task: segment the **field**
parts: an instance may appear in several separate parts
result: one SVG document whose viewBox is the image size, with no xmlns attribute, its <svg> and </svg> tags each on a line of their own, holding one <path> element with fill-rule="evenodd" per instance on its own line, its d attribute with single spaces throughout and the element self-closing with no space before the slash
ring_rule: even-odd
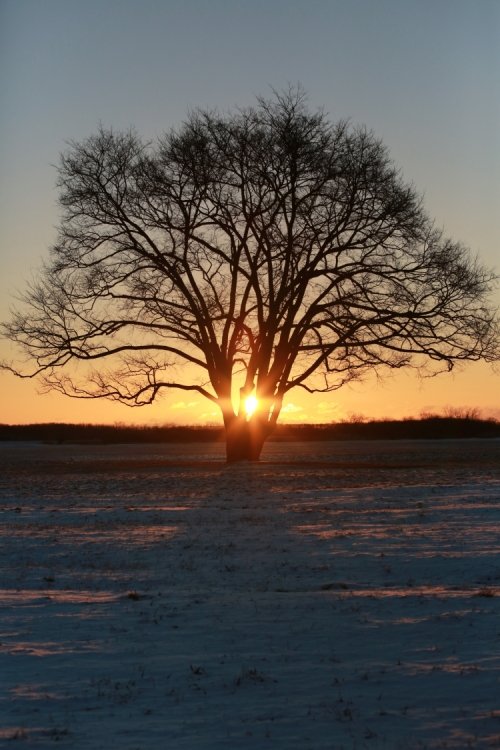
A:
<svg viewBox="0 0 500 750">
<path fill-rule="evenodd" d="M 500 440 L 269 444 L 259 465 L 225 466 L 220 445 L 94 446 L 0 443 L 0 601 L 0 747 L 152 750 L 160 747 L 175 750 L 335 750 L 361 748 L 500 748 Z"/>
</svg>

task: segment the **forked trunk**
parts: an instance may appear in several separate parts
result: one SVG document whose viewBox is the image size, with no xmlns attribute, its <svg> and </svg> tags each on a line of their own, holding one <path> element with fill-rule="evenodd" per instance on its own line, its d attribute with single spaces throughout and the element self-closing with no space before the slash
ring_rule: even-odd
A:
<svg viewBox="0 0 500 750">
<path fill-rule="evenodd" d="M 236 417 L 226 423 L 226 457 L 228 463 L 243 461 L 258 461 L 265 441 L 269 434 L 269 429 L 267 423 L 263 424 L 261 420 L 247 420 Z"/>
</svg>

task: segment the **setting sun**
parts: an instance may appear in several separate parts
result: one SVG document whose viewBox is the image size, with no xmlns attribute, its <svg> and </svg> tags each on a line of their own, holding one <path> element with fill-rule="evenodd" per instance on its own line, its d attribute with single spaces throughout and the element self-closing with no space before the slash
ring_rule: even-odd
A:
<svg viewBox="0 0 500 750">
<path fill-rule="evenodd" d="M 251 417 L 257 409 L 258 405 L 258 400 L 255 395 L 252 394 L 246 398 L 245 403 L 245 412 L 247 417 Z"/>
</svg>

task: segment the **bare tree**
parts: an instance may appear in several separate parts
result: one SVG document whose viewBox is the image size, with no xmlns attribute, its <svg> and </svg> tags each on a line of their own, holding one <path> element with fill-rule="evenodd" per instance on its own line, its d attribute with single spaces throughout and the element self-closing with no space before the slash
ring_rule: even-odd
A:
<svg viewBox="0 0 500 750">
<path fill-rule="evenodd" d="M 22 376 L 42 376 L 45 386 L 79 398 L 109 398 L 135 406 L 151 403 L 160 393 L 174 388 L 197 392 L 219 406 L 227 434 L 227 460 L 258 459 L 263 443 L 275 426 L 286 394 L 293 388 L 329 392 L 373 369 L 430 366 L 432 372 L 449 369 L 459 360 L 498 359 L 498 326 L 487 298 L 495 278 L 459 244 L 445 238 L 426 215 L 414 187 L 405 184 L 383 145 L 368 131 L 345 122 L 330 124 L 322 112 L 309 112 L 301 91 L 292 90 L 228 115 L 196 110 L 183 125 L 154 144 L 143 144 L 135 133 L 120 134 L 104 129 L 81 143 L 72 143 L 60 163 L 58 183 L 62 216 L 59 238 L 38 281 L 29 288 L 22 308 L 4 328 L 5 335 L 22 345 L 36 366 L 30 373 L 15 364 L 3 364 Z M 245 411 L 245 400 L 254 393 L 258 406 L 252 415 Z"/>
</svg>

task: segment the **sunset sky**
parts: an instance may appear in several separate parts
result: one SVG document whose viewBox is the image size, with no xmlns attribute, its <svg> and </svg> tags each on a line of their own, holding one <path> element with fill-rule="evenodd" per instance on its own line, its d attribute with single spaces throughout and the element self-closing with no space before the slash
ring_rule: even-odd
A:
<svg viewBox="0 0 500 750">
<path fill-rule="evenodd" d="M 344 118 L 367 125 L 384 141 L 402 172 L 423 194 L 427 210 L 451 237 L 462 241 L 489 266 L 500 267 L 500 1 L 494 0 L 62 0 L 0 0 L 0 319 L 5 320 L 17 294 L 34 274 L 55 237 L 58 215 L 54 167 L 68 140 L 79 140 L 93 133 L 100 123 L 118 130 L 134 127 L 141 136 L 151 139 L 181 122 L 190 108 L 201 106 L 225 109 L 252 104 L 256 96 L 300 82 L 307 91 L 311 108 L 322 106 L 332 120 Z M 332 394 L 312 396 L 291 391 L 281 421 L 326 422 L 359 414 L 369 417 L 402 417 L 454 407 L 478 408 L 484 415 L 500 417 L 500 375 L 484 364 L 470 364 L 460 372 L 421 382 L 413 374 L 400 373 L 383 382 L 372 379 Z M 86 422 L 182 423 L 217 422 L 220 418 L 209 401 L 173 392 L 150 407 L 132 410 L 117 404 L 71 400 L 57 395 L 38 395 L 36 384 L 0 372 L 0 423 L 57 421 Z M 8 345 L 0 341 L 0 358 L 9 354 Z"/>
</svg>

